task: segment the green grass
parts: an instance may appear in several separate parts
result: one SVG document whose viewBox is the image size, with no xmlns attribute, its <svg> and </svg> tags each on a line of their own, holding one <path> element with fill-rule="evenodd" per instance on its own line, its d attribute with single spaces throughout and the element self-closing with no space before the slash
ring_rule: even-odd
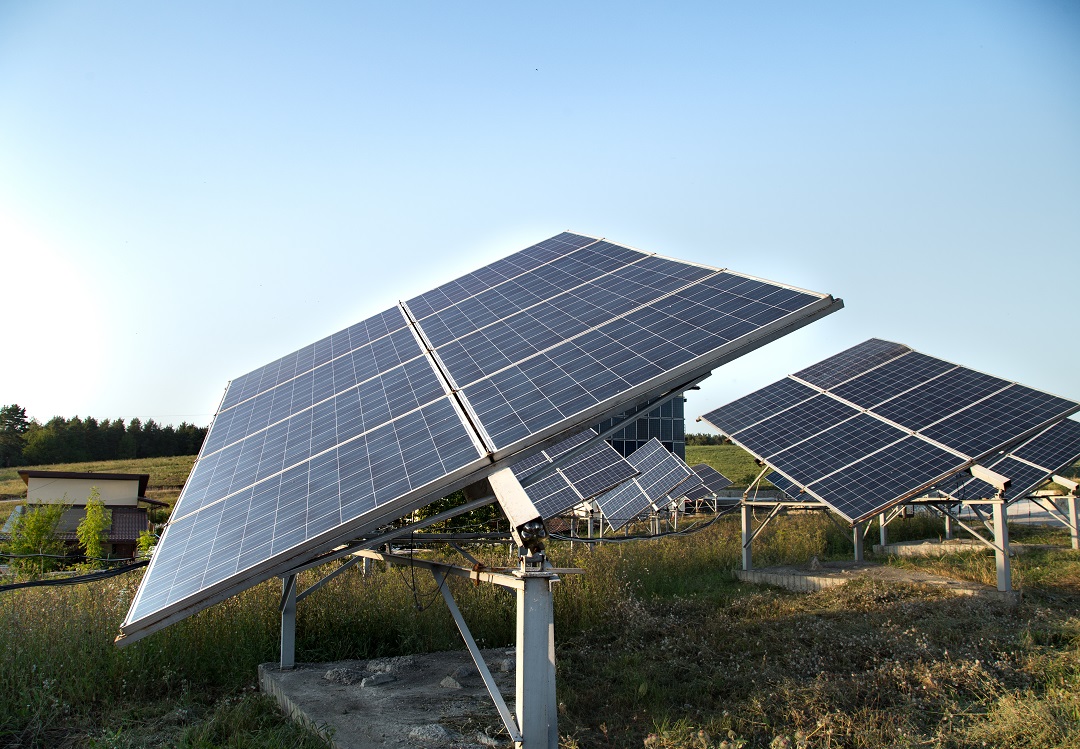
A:
<svg viewBox="0 0 1080 749">
<path fill-rule="evenodd" d="M 691 465 L 699 463 L 707 463 L 734 482 L 732 488 L 746 488 L 762 470 L 748 452 L 733 444 L 723 445 L 695 445 L 686 447 L 686 462 Z M 767 479 L 761 482 L 761 488 L 774 488 Z"/>
<path fill-rule="evenodd" d="M 567 575 L 554 587 L 561 731 L 564 747 L 711 749 L 723 746 L 768 747 L 994 746 L 1063 747 L 1080 745 L 1080 559 L 1063 532 L 1014 528 L 1012 537 L 1061 547 L 1031 551 L 1013 560 L 1014 584 L 1024 592 L 1018 607 L 909 586 L 861 582 L 811 595 L 737 584 L 732 571 L 739 561 L 739 523 L 733 515 L 694 535 L 585 549 L 552 544 L 553 563 L 584 568 L 585 575 Z M 255 691 L 256 665 L 277 658 L 279 580 L 268 581 L 120 650 L 111 643 L 138 584 L 140 572 L 90 585 L 0 592 L 0 747 L 76 747 L 122 749 L 138 747 L 318 747 L 322 742 L 287 721 Z M 365 577 L 353 571 L 338 577 L 298 607 L 297 658 L 311 663 L 463 648 L 430 576 L 393 568 Z M 851 556 L 850 532 L 817 513 L 780 516 L 754 541 L 756 566 Z M 514 599 L 505 591 L 455 580 L 450 585 L 481 646 L 509 645 L 514 639 Z M 994 581 L 993 556 L 977 551 L 942 559 L 891 561 L 985 583 Z M 941 523 L 917 516 L 889 526 L 893 540 L 940 536 Z M 506 549 L 471 550 L 492 565 L 508 564 Z M 301 589 L 319 578 L 316 569 L 302 575 Z"/>
</svg>

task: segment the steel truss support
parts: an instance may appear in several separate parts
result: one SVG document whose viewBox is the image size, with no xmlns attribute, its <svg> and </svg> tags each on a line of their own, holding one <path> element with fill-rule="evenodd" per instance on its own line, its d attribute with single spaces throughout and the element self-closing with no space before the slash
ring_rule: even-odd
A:
<svg viewBox="0 0 1080 749">
<path fill-rule="evenodd" d="M 1028 498 L 1045 510 L 1056 520 L 1070 530 L 1072 549 L 1080 549 L 1080 518 L 1078 518 L 1078 502 L 1075 494 L 1071 494 L 1064 497 L 1066 501 L 1066 510 L 1062 511 L 1053 498 L 1042 496 L 1032 496 Z"/>
</svg>

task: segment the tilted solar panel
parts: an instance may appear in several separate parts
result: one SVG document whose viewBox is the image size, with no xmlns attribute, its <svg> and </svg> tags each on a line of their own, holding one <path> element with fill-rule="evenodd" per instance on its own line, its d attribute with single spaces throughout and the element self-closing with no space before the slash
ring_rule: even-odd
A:
<svg viewBox="0 0 1080 749">
<path fill-rule="evenodd" d="M 701 417 L 775 470 L 769 479 L 789 494 L 800 489 L 826 503 L 852 521 L 861 521 L 935 484 L 980 459 L 1024 439 L 1080 409 L 1080 404 L 925 355 L 901 344 L 872 339 Z"/>
<path fill-rule="evenodd" d="M 550 518 L 612 489 L 638 474 L 638 470 L 604 440 L 598 440 L 580 454 L 571 458 L 549 475 L 526 487 L 526 492 L 543 518 Z M 531 473 L 557 459 L 561 456 L 597 437 L 597 432 L 589 429 L 568 438 L 514 465 L 513 471 L 523 483 L 527 482 Z"/>
<path fill-rule="evenodd" d="M 703 486 L 710 492 L 714 494 L 731 486 L 733 482 L 710 465 L 703 463 L 693 465 L 691 468 L 702 482 Z"/>
<path fill-rule="evenodd" d="M 128 642 L 277 574 L 284 573 L 325 553 L 605 418 L 676 391 L 720 365 L 843 306 L 839 300 L 726 271 L 660 257 L 600 239 L 565 232 L 393 307 L 230 382 L 199 456 L 121 629 Z"/>
<path fill-rule="evenodd" d="M 668 494 L 694 474 L 683 461 L 665 449 L 662 443 L 654 438 L 630 455 L 627 461 L 640 471 L 640 475 L 611 491 L 596 497 L 596 501 L 603 515 L 616 530 L 640 515 L 653 504 L 666 500 Z"/>
</svg>

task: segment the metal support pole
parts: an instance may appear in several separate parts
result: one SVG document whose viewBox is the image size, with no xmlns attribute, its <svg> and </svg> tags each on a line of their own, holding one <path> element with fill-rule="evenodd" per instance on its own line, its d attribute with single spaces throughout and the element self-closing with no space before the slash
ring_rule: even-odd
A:
<svg viewBox="0 0 1080 749">
<path fill-rule="evenodd" d="M 1009 547 L 1007 523 L 1007 516 L 1004 499 L 993 503 L 993 518 L 996 562 L 997 570 L 997 589 L 1004 592 L 1011 591 L 1011 569 L 1009 555 Z"/>
<path fill-rule="evenodd" d="M 853 524 L 854 556 L 854 561 L 859 562 L 864 562 L 863 526 L 862 522 Z"/>
<path fill-rule="evenodd" d="M 1078 508 L 1077 497 L 1071 494 L 1067 499 L 1067 511 L 1069 522 L 1071 526 L 1071 540 L 1073 549 L 1080 549 L 1080 523 L 1078 523 Z"/>
<path fill-rule="evenodd" d="M 362 573 L 364 577 L 368 577 L 372 574 L 373 566 L 373 560 L 369 558 L 364 558 L 362 564 Z"/>
<path fill-rule="evenodd" d="M 292 669 L 295 665 L 296 596 L 296 574 L 290 574 L 282 577 L 282 596 L 280 604 L 281 621 L 280 646 L 280 669 Z"/>
<path fill-rule="evenodd" d="M 954 537 L 953 524 L 953 520 L 952 516 L 948 513 L 944 513 L 945 531 L 945 540 L 952 540 Z"/>
<path fill-rule="evenodd" d="M 885 547 L 888 543 L 887 521 L 886 512 L 880 513 L 878 518 L 879 522 L 879 528 L 880 546 Z"/>
<path fill-rule="evenodd" d="M 751 544 L 752 540 L 751 529 L 752 508 L 748 505 L 744 503 L 741 508 L 742 551 L 742 570 L 748 571 L 752 570 L 752 557 Z"/>
<path fill-rule="evenodd" d="M 517 592 L 516 703 L 516 718 L 524 740 L 522 749 L 558 749 L 558 736 L 555 679 L 554 624 L 550 573 L 520 572 L 524 586 Z"/>
</svg>

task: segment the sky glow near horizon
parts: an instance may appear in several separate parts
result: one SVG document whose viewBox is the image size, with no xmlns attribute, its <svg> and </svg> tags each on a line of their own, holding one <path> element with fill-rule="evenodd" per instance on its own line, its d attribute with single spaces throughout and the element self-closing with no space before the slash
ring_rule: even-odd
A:
<svg viewBox="0 0 1080 749">
<path fill-rule="evenodd" d="M 1080 253 L 1080 6 L 1064 2 L 942 2 L 698 3 L 395 4 L 188 3 L 172 8 L 131 2 L 0 3 L 0 254 L 8 288 L 7 345 L 0 369 L 0 404 L 17 403 L 38 420 L 74 415 L 208 424 L 229 380 L 445 281 L 567 229 L 836 296 L 847 308 L 723 367 L 688 398 L 690 419 L 870 337 L 892 339 L 941 358 L 1074 399 L 1080 397 L 1072 280 Z"/>
</svg>

